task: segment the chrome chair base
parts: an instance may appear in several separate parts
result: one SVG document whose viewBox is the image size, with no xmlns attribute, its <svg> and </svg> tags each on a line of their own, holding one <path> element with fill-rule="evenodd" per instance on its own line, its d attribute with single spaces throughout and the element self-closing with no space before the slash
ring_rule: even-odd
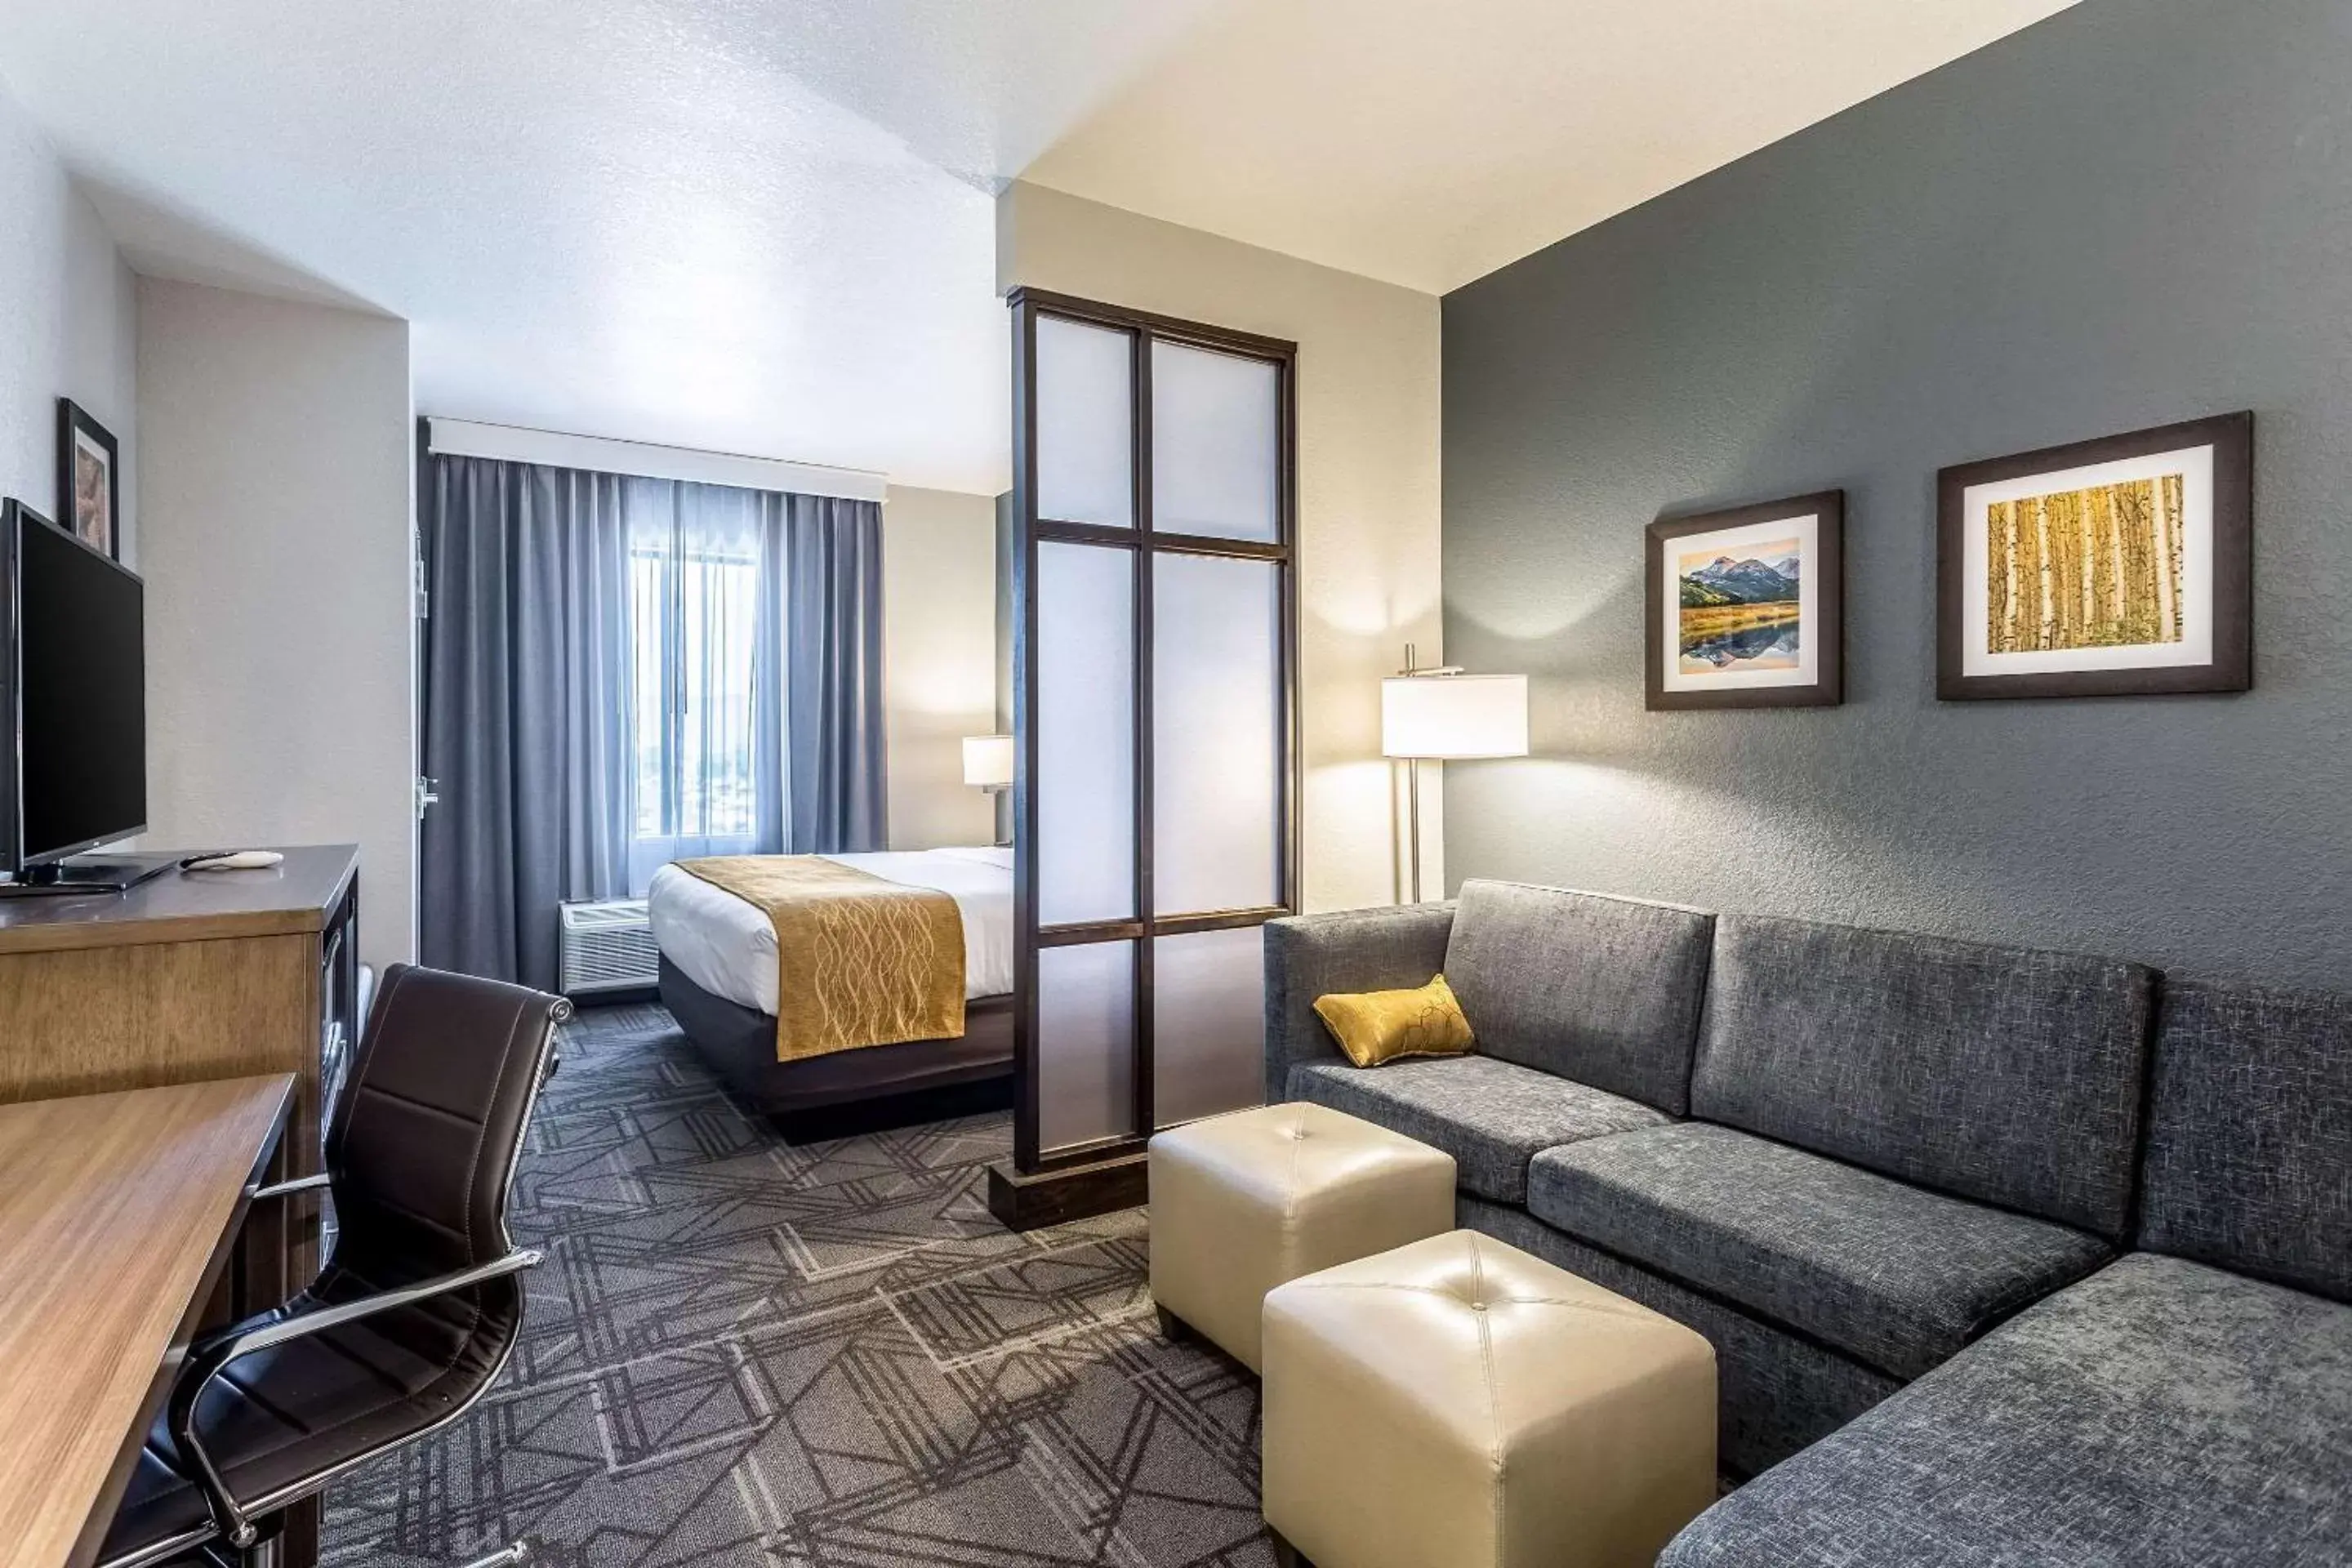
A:
<svg viewBox="0 0 2352 1568">
<path fill-rule="evenodd" d="M 529 1539 L 517 1542 L 504 1550 L 476 1560 L 465 1568 L 519 1568 L 533 1560 L 533 1544 Z"/>
<path fill-rule="evenodd" d="M 199 1547 L 192 1555 L 176 1560 L 207 1568 L 277 1568 L 281 1560 L 278 1536 L 269 1535 L 240 1552 L 226 1550 L 213 1543 Z M 523 1568 L 536 1558 L 535 1543 L 526 1537 L 501 1550 L 465 1564 L 463 1568 Z"/>
</svg>

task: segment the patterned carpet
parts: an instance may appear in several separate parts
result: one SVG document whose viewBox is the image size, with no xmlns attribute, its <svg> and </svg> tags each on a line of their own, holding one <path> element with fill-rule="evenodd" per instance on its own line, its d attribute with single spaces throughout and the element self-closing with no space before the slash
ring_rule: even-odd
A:
<svg viewBox="0 0 2352 1568">
<path fill-rule="evenodd" d="M 615 1568 L 689 1563 L 870 1568 L 906 1564 L 1258 1568 L 1273 1562 L 1257 1517 L 1257 1384 L 1212 1350 L 1163 1343 L 1153 1330 L 1140 1211 L 1016 1237 L 985 1212 L 983 1166 L 1009 1149 L 1010 1117 L 993 1115 L 793 1149 L 727 1098 L 658 1006 L 591 1010 L 566 1029 L 562 1067 L 541 1101 L 515 1193 L 517 1238 L 549 1254 L 530 1281 L 525 1338 L 499 1386 L 462 1422 L 338 1484 L 328 1500 L 326 1561 L 380 1568 L 444 1568 L 528 1535 L 552 1568 Z"/>
</svg>

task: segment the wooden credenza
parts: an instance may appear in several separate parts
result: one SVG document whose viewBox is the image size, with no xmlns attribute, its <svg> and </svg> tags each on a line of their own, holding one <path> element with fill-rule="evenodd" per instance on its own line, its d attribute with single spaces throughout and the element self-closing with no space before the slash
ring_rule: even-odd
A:
<svg viewBox="0 0 2352 1568">
<path fill-rule="evenodd" d="M 357 1036 L 357 851 L 354 846 L 285 847 L 283 864 L 266 871 L 184 873 L 173 869 L 125 893 L 0 899 L 0 1103 L 278 1073 L 294 1074 L 296 1091 L 270 1178 L 280 1181 L 321 1169 L 322 1121 Z M 248 1217 L 210 1317 L 220 1320 L 276 1305 L 311 1279 L 319 1265 L 320 1215 L 315 1198 L 262 1205 Z M 283 1559 L 292 1568 L 315 1561 L 316 1510 L 305 1508 L 292 1517 Z"/>
</svg>

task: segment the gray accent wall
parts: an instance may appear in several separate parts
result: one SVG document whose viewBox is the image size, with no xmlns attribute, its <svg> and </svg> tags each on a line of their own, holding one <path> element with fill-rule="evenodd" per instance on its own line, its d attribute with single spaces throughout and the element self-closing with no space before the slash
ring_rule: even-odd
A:
<svg viewBox="0 0 2352 1568">
<path fill-rule="evenodd" d="M 2186 971 L 2352 990 L 2352 8 L 2340 0 L 2086 0 L 2085 4 L 1468 286 L 1444 300 L 1444 629 L 1450 662 L 1533 675 L 1533 759 L 1449 766 L 1445 816 L 1448 871 L 2128 956 Z M 2256 689 L 2242 696 L 1940 704 L 1935 700 L 1935 473 L 1940 466 L 2243 408 L 2256 411 Z M 1847 695 L 1840 709 L 1648 714 L 1643 710 L 1643 530 L 1661 510 L 1762 500 L 1834 486 L 1847 490 Z"/>
</svg>

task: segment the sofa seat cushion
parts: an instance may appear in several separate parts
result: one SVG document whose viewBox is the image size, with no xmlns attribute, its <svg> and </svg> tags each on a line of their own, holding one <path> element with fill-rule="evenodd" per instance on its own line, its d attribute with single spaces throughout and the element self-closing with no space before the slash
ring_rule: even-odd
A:
<svg viewBox="0 0 2352 1568">
<path fill-rule="evenodd" d="M 1950 1198 L 1729 1129 L 1703 1123 L 1649 1129 L 1545 1151 L 1530 1163 L 1528 1208 L 1538 1217 L 1570 1235 L 1834 1347 L 1894 1377 L 1913 1378 L 1948 1358 L 2004 1316 L 2084 1276 L 2114 1255 L 2104 1242 L 2064 1227 Z"/>
<path fill-rule="evenodd" d="M 2136 1253 L 2020 1315 L 1969 1351 L 1716 1505 L 1678 1537 L 1659 1563 L 1666 1568 L 1786 1568 L 1805 1564 L 2086 1564 L 2107 1568 L 2225 1563 L 2242 1568 L 2345 1563 L 2352 1550 L 2352 1307 L 2177 1259 Z"/>
<path fill-rule="evenodd" d="M 1501 1204 L 1525 1202 L 1528 1161 L 1537 1152 L 1577 1140 L 1666 1123 L 1665 1115 L 1647 1106 L 1570 1080 L 1477 1054 L 1454 1058 L 1398 1061 L 1370 1069 L 1315 1062 L 1293 1068 L 1289 1097 L 1328 1106 L 1401 1132 L 1454 1156 L 1462 1188 Z"/>
</svg>

